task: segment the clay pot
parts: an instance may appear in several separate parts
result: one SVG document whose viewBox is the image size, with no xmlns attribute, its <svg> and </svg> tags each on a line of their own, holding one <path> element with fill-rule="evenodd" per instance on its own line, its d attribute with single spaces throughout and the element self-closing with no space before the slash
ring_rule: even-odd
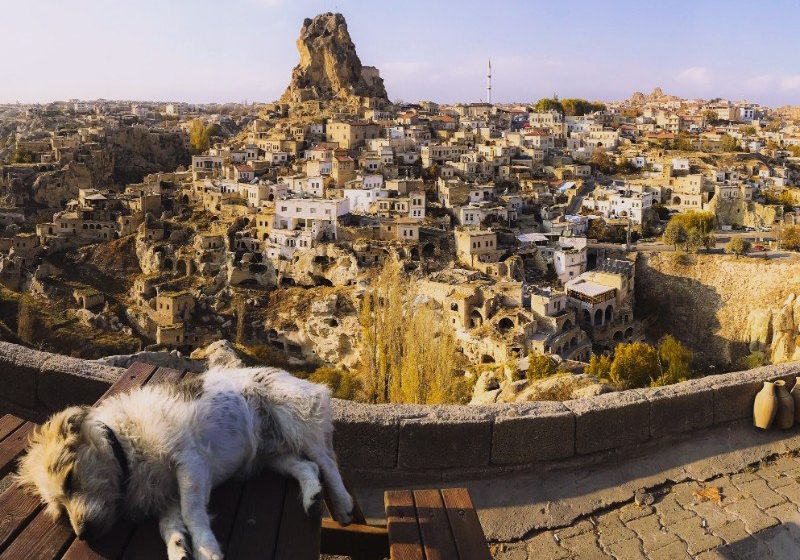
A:
<svg viewBox="0 0 800 560">
<path fill-rule="evenodd" d="M 778 411 L 778 399 L 775 393 L 775 388 L 773 382 L 765 381 L 763 386 L 755 398 L 753 413 L 753 419 L 755 427 L 766 430 L 770 427 Z"/>
<path fill-rule="evenodd" d="M 794 386 L 790 394 L 792 395 L 794 401 L 795 407 L 795 423 L 800 423 L 800 377 L 798 377 Z"/>
<path fill-rule="evenodd" d="M 793 426 L 795 417 L 795 404 L 793 398 L 786 389 L 786 382 L 782 380 L 774 381 L 775 388 L 775 392 L 778 402 L 778 409 L 776 419 L 777 426 L 781 429 L 788 429 Z"/>
</svg>

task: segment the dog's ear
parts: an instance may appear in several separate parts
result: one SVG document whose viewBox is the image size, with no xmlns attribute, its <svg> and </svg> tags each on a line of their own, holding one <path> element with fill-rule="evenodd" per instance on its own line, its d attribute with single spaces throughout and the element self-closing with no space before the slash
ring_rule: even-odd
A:
<svg viewBox="0 0 800 560">
<path fill-rule="evenodd" d="M 60 431 L 61 435 L 65 438 L 80 435 L 81 427 L 89 412 L 89 407 L 85 406 L 76 406 L 66 410 L 61 422 Z"/>
</svg>

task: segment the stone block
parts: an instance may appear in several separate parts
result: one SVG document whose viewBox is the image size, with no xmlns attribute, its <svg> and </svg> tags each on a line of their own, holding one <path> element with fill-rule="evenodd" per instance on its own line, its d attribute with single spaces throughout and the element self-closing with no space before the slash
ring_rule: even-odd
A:
<svg viewBox="0 0 800 560">
<path fill-rule="evenodd" d="M 33 409 L 37 406 L 36 386 L 39 369 L 46 359 L 53 355 L 10 343 L 0 342 L 0 398 L 23 407 Z"/>
<path fill-rule="evenodd" d="M 109 366 L 86 360 L 57 355 L 51 355 L 43 363 L 38 375 L 37 394 L 39 402 L 44 408 L 50 411 L 56 411 L 72 405 L 82 404 L 91 405 L 117 380 L 124 370 L 120 368 Z"/>
<path fill-rule="evenodd" d="M 577 454 L 586 454 L 633 445 L 647 440 L 650 436 L 650 403 L 645 395 L 646 390 L 629 390 L 613 393 L 609 393 L 590 398 L 567 401 L 563 404 L 575 414 L 575 445 Z"/>
<path fill-rule="evenodd" d="M 575 418 L 573 412 L 559 402 L 536 402 L 507 408 L 495 417 L 492 439 L 491 462 L 499 465 L 522 464 L 566 458 L 575 455 Z"/>
<path fill-rule="evenodd" d="M 401 419 L 425 415 L 425 412 L 415 407 L 388 405 L 370 405 L 338 400 L 333 402 L 334 436 L 334 446 L 339 464 L 359 469 L 378 468 L 395 468 L 397 464 L 400 424 Z"/>
<path fill-rule="evenodd" d="M 490 462 L 493 415 L 479 407 L 452 406 L 430 407 L 429 412 L 425 417 L 401 420 L 399 440 L 399 467 L 411 470 L 459 468 L 486 466 Z"/>
<path fill-rule="evenodd" d="M 648 390 L 646 395 L 650 403 L 650 436 L 654 438 L 670 434 L 684 432 L 706 427 L 713 425 L 714 415 L 714 391 L 711 380 L 704 378 Z"/>
</svg>

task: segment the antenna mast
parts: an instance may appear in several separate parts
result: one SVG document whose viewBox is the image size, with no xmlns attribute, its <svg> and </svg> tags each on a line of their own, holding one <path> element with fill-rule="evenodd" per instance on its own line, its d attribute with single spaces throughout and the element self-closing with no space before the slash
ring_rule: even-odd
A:
<svg viewBox="0 0 800 560">
<path fill-rule="evenodd" d="M 489 58 L 488 62 L 487 77 L 487 101 L 490 105 L 492 103 L 491 92 L 492 88 L 491 83 L 491 61 Z"/>
</svg>

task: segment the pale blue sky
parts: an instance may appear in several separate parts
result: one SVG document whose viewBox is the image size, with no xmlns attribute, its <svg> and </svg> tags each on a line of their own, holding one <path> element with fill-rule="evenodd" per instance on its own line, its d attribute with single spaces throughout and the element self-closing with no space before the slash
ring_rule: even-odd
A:
<svg viewBox="0 0 800 560">
<path fill-rule="evenodd" d="M 726 97 L 772 104 L 800 103 L 800 49 L 797 38 L 800 2 L 783 0 L 757 2 L 736 0 L 626 1 L 405 0 L 401 2 L 343 0 L 0 0 L 2 25 L 0 65 L 0 102 L 26 102 L 76 98 L 179 100 L 194 102 L 255 100 L 272 101 L 281 94 L 298 59 L 294 43 L 304 18 L 325 11 L 343 12 L 363 64 L 379 66 L 391 99 L 453 101 L 476 101 L 485 95 L 485 60 L 491 55 L 493 68 L 493 96 L 496 101 L 528 101 L 551 95 L 605 99 L 627 98 L 634 90 L 649 92 L 656 86 L 685 97 Z"/>
</svg>

